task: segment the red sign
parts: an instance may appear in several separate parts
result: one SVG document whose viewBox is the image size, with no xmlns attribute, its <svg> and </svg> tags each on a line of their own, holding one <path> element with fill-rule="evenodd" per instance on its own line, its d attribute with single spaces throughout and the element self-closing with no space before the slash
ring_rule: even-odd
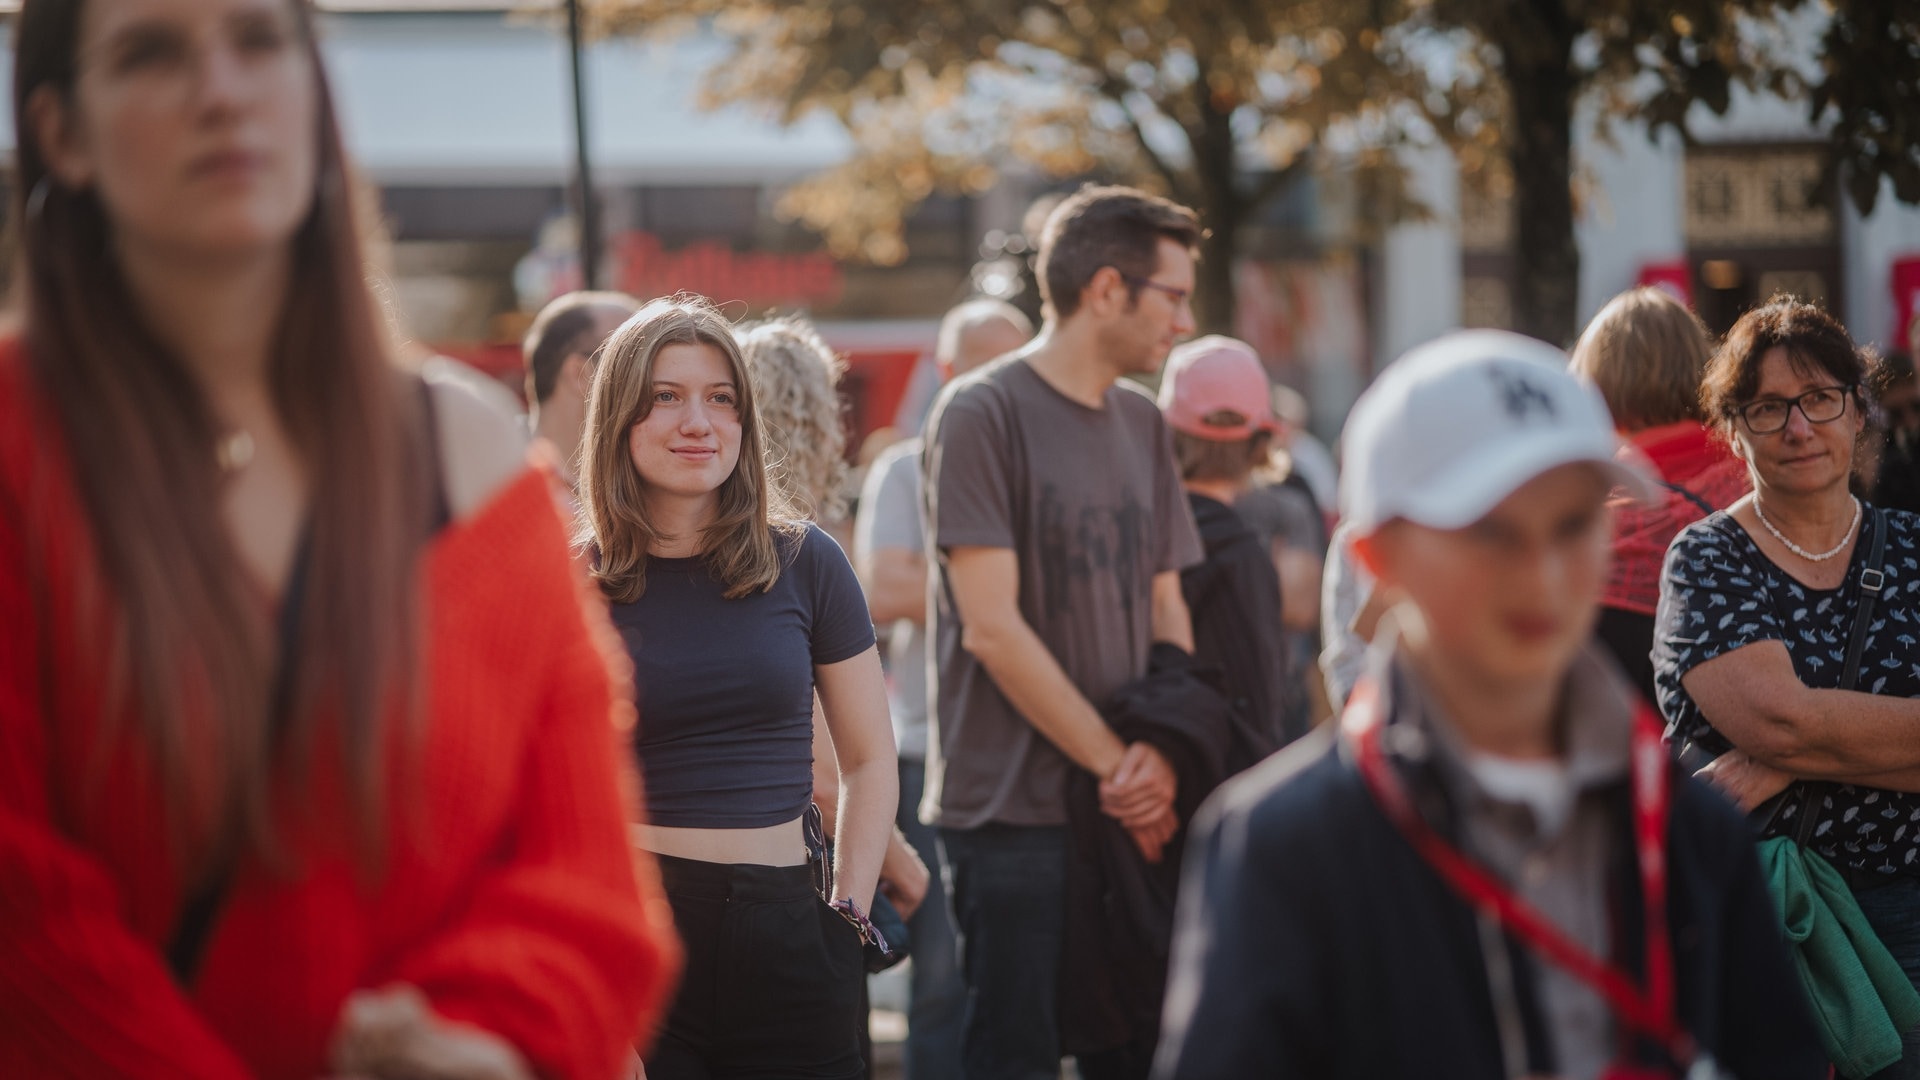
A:
<svg viewBox="0 0 1920 1080">
<path fill-rule="evenodd" d="M 1893 335 L 1887 343 L 1888 349 L 1913 350 L 1916 344 L 1912 337 L 1916 315 L 1920 315 L 1920 256 L 1909 256 L 1894 260 L 1889 276 L 1894 296 L 1896 321 Z"/>
<path fill-rule="evenodd" d="M 720 243 L 700 242 L 675 251 L 667 251 L 656 236 L 639 230 L 616 235 L 612 243 L 613 287 L 642 299 L 688 292 L 702 295 L 718 303 L 742 300 L 755 307 L 771 305 L 817 307 L 830 306 L 840 298 L 844 279 L 839 265 L 828 255 L 739 253 Z"/>
<path fill-rule="evenodd" d="M 894 421 L 921 355 L 916 350 L 849 350 L 842 354 L 847 363 L 847 371 L 840 388 L 850 405 L 848 419 L 850 431 L 849 456 L 856 454 L 862 441 L 875 430 Z"/>
<path fill-rule="evenodd" d="M 1642 286 L 1654 286 L 1663 289 L 1690 308 L 1693 304 L 1691 273 L 1687 261 L 1681 260 L 1643 264 L 1636 284 Z"/>
</svg>

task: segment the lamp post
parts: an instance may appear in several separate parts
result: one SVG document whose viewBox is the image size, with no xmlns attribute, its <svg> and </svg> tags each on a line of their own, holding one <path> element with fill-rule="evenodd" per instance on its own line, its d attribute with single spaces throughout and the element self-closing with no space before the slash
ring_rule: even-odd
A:
<svg viewBox="0 0 1920 1080">
<path fill-rule="evenodd" d="M 589 145 L 584 79 L 580 0 L 566 0 L 576 151 L 574 186 L 576 191 L 579 229 L 578 251 L 584 287 L 590 290 L 598 288 L 599 232 Z"/>
</svg>

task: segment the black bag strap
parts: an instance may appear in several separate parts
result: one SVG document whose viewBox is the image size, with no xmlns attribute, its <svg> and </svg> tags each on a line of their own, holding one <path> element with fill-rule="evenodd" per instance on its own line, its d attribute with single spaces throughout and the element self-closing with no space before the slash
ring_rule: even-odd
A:
<svg viewBox="0 0 1920 1080">
<path fill-rule="evenodd" d="M 1857 686 L 1863 651 L 1873 614 L 1884 585 L 1884 573 L 1886 534 L 1886 513 L 1876 508 L 1872 513 L 1871 534 L 1868 558 L 1860 573 L 1861 595 L 1852 629 L 1841 688 L 1851 690 Z"/>
<path fill-rule="evenodd" d="M 237 827 L 230 822 L 219 836 L 210 870 L 187 898 L 164 950 L 168 965 L 180 986 L 191 987 L 238 871 L 243 843 Z M 298 653 L 298 635 L 306 603 L 311 561 L 312 528 L 310 520 L 301 529 L 276 624 L 277 651 L 269 700 L 269 739 L 276 745 L 284 735 L 293 705 L 292 673 Z M 423 445 L 431 486 L 429 535 L 436 535 L 452 521 L 452 511 L 444 477 L 438 418 L 430 385 L 423 380 L 418 383 L 423 419 Z"/>
<path fill-rule="evenodd" d="M 1685 498 L 1699 509 L 1703 515 L 1710 516 L 1716 512 L 1715 508 L 1702 497 L 1684 486 L 1677 483 L 1662 480 L 1656 482 L 1662 487 Z"/>
<path fill-rule="evenodd" d="M 1840 689 L 1853 691 L 1857 686 L 1864 647 L 1879 597 L 1883 589 L 1886 534 L 1886 514 L 1877 508 L 1872 511 L 1868 555 L 1859 577 L 1861 593 L 1852 627 Z M 1795 843 L 1803 848 L 1812 836 L 1827 791 L 1832 785 L 1826 782 L 1802 782 Z"/>
</svg>

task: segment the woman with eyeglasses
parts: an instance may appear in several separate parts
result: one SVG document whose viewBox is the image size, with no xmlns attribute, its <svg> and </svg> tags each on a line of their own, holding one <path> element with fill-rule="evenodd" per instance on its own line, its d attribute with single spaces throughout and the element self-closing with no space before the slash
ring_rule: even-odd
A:
<svg viewBox="0 0 1920 1080">
<path fill-rule="evenodd" d="M 1750 811 L 1779 795 L 1764 835 L 1796 837 L 1844 875 L 1867 920 L 1912 981 L 1920 983 L 1920 735 L 1920 515 L 1869 506 L 1850 490 L 1855 455 L 1868 435 L 1870 361 L 1832 316 L 1809 304 L 1778 298 L 1740 318 L 1708 365 L 1702 391 L 1703 411 L 1749 468 L 1755 493 L 1683 530 L 1667 551 L 1653 656 L 1660 701 L 1675 748 L 1716 757 L 1701 773 Z M 1878 1077 L 1920 1077 L 1920 1032 L 1907 1032 L 1901 1062 Z M 1859 648 L 1854 686 L 1843 688 L 1858 624 Z M 1875 559 L 1876 518 L 1884 551 Z"/>
<path fill-rule="evenodd" d="M 460 389 L 432 388 L 400 368 L 367 278 L 361 223 L 306 0 L 26 0 L 12 22 L 20 319 L 0 339 L 0 1073 L 13 1077 L 521 1080 L 535 1076 L 614 1080 L 666 996 L 677 951 L 648 863 L 629 843 L 630 767 L 617 747 L 632 719 L 608 658 L 618 639 L 571 563 L 549 476 L 527 466 L 513 422 Z"/>
</svg>

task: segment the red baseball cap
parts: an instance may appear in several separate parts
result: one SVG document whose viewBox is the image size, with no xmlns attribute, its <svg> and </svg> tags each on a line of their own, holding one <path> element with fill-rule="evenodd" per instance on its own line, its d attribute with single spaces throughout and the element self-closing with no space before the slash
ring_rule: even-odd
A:
<svg viewBox="0 0 1920 1080">
<path fill-rule="evenodd" d="M 1168 357 L 1157 401 L 1171 427 L 1182 433 L 1215 441 L 1238 441 L 1275 428 L 1269 379 L 1255 351 L 1242 341 L 1219 335 L 1211 335 L 1177 346 Z M 1240 424 L 1228 425 L 1207 422 L 1208 417 L 1226 410 L 1245 418 Z"/>
</svg>

